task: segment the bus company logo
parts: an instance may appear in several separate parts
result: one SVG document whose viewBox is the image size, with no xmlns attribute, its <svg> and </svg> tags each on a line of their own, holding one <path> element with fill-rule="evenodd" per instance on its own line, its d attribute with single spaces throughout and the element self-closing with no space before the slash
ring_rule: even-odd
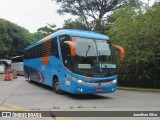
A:
<svg viewBox="0 0 160 120">
<path fill-rule="evenodd" d="M 99 81 L 98 86 L 101 86 L 101 83 Z"/>
<path fill-rule="evenodd" d="M 2 117 L 12 117 L 11 114 L 11 112 L 2 112 Z"/>
</svg>

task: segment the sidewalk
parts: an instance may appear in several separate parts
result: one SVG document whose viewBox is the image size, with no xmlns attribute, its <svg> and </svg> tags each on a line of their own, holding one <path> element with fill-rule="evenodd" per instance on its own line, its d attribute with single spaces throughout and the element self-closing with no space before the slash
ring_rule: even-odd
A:
<svg viewBox="0 0 160 120">
<path fill-rule="evenodd" d="M 5 74 L 0 74 L 0 81 L 3 81 L 5 76 Z"/>
<path fill-rule="evenodd" d="M 160 92 L 160 89 L 148 88 L 144 88 L 130 87 L 122 87 L 118 86 L 117 89 L 120 90 L 134 91 L 138 91 L 149 92 Z"/>
<path fill-rule="evenodd" d="M 16 80 L 25 80 L 26 78 L 25 77 L 20 75 L 20 77 L 18 74 L 16 79 L 13 79 L 13 74 L 11 72 L 10 75 L 11 81 Z M 0 74 L 0 82 L 5 81 L 4 78 L 5 80 L 5 74 Z"/>
</svg>

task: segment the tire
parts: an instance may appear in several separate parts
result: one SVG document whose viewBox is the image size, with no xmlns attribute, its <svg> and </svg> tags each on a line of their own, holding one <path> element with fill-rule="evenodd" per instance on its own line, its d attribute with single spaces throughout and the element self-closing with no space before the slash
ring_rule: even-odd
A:
<svg viewBox="0 0 160 120">
<path fill-rule="evenodd" d="M 31 83 L 32 83 L 32 81 L 30 75 L 28 73 L 28 82 Z"/>
<path fill-rule="evenodd" d="M 53 86 L 53 90 L 54 90 L 56 94 L 62 94 L 64 92 L 60 89 L 59 85 L 59 81 L 57 77 L 55 78 L 54 79 Z"/>
</svg>

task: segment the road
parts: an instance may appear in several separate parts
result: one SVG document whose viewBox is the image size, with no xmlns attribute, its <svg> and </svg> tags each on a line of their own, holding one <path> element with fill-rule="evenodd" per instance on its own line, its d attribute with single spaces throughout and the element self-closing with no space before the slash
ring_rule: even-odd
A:
<svg viewBox="0 0 160 120">
<path fill-rule="evenodd" d="M 160 93 L 158 92 L 148 92 L 128 91 L 118 90 L 114 93 L 106 94 L 84 95 L 75 95 L 67 94 L 59 95 L 54 93 L 51 88 L 46 86 L 35 83 L 30 83 L 22 76 L 18 76 L 18 79 L 10 81 L 8 81 L 0 80 L 0 111 L 11 110 L 23 111 L 27 110 L 46 111 L 80 111 L 160 111 Z M 94 118 L 90 117 L 86 118 L 80 117 L 81 118 L 75 117 L 77 118 L 73 117 L 68 118 L 58 118 L 56 119 L 63 120 L 79 120 L 83 119 L 88 120 L 107 120 L 105 119 L 113 120 L 111 119 L 117 120 L 121 120 L 122 118 L 102 118 L 104 117 Z M 149 120 L 156 120 L 160 119 L 158 117 L 154 118 L 149 117 Z M 138 118 L 132 117 L 131 120 L 139 120 Z M 142 117 L 141 116 L 141 120 L 147 119 Z M 46 118 L 52 120 L 56 118 Z M 128 120 L 128 118 L 124 118 L 122 119 L 124 120 Z"/>
</svg>

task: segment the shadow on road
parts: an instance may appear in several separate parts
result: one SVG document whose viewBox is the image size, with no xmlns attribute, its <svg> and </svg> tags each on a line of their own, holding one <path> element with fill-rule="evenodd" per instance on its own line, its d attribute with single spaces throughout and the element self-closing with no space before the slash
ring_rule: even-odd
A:
<svg viewBox="0 0 160 120">
<path fill-rule="evenodd" d="M 80 95 L 82 94 L 75 94 L 77 95 L 73 94 L 66 93 L 66 96 L 71 98 L 74 99 L 88 100 L 95 99 L 93 100 L 98 99 L 112 99 L 112 98 L 104 96 L 101 94 L 86 94 Z M 105 94 L 105 93 L 104 92 L 104 94 Z"/>
<path fill-rule="evenodd" d="M 46 85 L 33 81 L 30 83 L 28 81 L 27 79 L 26 82 L 27 82 L 30 84 L 31 84 L 37 87 L 41 87 L 41 89 L 51 90 L 52 92 L 52 87 Z"/>
<path fill-rule="evenodd" d="M 72 94 L 64 92 L 62 95 L 63 96 L 64 96 L 74 99 L 86 100 L 95 99 L 113 99 L 111 97 L 103 96 L 103 94 Z M 45 85 L 37 82 L 31 81 L 33 82 L 29 84 L 32 84 L 38 87 L 42 87 L 40 88 L 43 89 L 49 90 L 54 92 L 52 88 L 52 87 Z M 28 82 L 27 79 L 26 82 Z M 106 94 L 108 93 L 103 93 Z"/>
</svg>

